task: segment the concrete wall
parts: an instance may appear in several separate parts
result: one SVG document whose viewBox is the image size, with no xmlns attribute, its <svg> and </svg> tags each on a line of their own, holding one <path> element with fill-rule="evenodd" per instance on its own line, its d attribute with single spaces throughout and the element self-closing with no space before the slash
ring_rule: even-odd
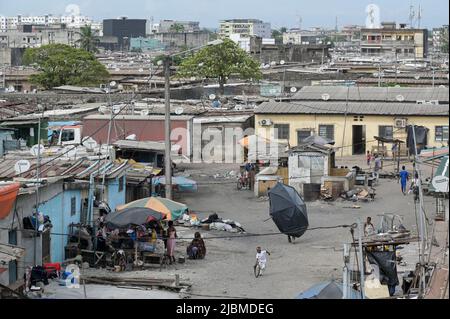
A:
<svg viewBox="0 0 450 319">
<path fill-rule="evenodd" d="M 318 135 L 319 125 L 334 125 L 334 136 L 336 143 L 335 147 L 339 148 L 336 152 L 339 157 L 341 154 L 340 146 L 344 146 L 343 151 L 343 156 L 348 156 L 352 155 L 352 146 L 353 142 L 352 129 L 352 125 L 366 125 L 366 150 L 371 150 L 372 146 L 376 146 L 378 142 L 374 141 L 374 137 L 379 135 L 379 125 L 394 126 L 394 122 L 395 118 L 407 118 L 408 124 L 422 125 L 429 128 L 428 137 L 428 147 L 441 147 L 444 143 L 435 141 L 435 126 L 448 126 L 448 116 L 394 116 L 390 115 L 386 116 L 379 115 L 375 116 L 371 115 L 365 115 L 363 121 L 353 122 L 353 115 L 349 115 L 345 124 L 345 115 L 287 115 L 279 114 L 275 115 L 267 114 L 255 114 L 255 126 L 256 134 L 264 136 L 266 134 L 272 138 L 269 130 L 274 126 L 266 127 L 259 126 L 259 122 L 263 119 L 269 119 L 275 124 L 290 124 L 290 136 L 289 143 L 291 147 L 297 145 L 297 130 L 304 129 L 312 129 Z M 394 135 L 394 138 L 398 138 L 404 140 L 406 139 L 406 134 L 404 130 Z M 386 145 L 389 151 L 390 146 Z"/>
<path fill-rule="evenodd" d="M 289 185 L 293 187 L 301 194 L 303 194 L 303 189 L 302 184 L 308 184 L 313 183 L 320 184 L 322 176 L 328 176 L 328 157 L 317 153 L 317 156 L 323 160 L 323 166 L 321 170 L 313 171 L 311 168 L 314 163 L 312 158 L 301 153 L 294 153 L 289 156 L 288 162 L 289 172 Z"/>
<path fill-rule="evenodd" d="M 181 47 L 186 46 L 190 48 L 198 47 L 206 45 L 209 41 L 211 35 L 207 32 L 196 32 L 192 33 L 187 32 L 183 33 L 159 33 L 148 36 L 148 38 L 156 39 L 163 43 L 164 45 L 172 47 Z"/>
</svg>

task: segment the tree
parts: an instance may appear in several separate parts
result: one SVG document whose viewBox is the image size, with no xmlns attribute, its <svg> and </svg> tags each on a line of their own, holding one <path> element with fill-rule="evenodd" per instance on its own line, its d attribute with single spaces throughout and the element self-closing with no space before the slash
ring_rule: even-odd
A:
<svg viewBox="0 0 450 319">
<path fill-rule="evenodd" d="M 26 65 L 35 65 L 40 73 L 31 76 L 30 81 L 47 89 L 63 85 L 90 86 L 94 86 L 105 82 L 108 78 L 109 74 L 105 67 L 97 60 L 93 54 L 82 49 L 74 48 L 68 45 L 60 44 L 51 44 L 37 48 L 29 48 L 25 51 L 23 60 Z"/>
<path fill-rule="evenodd" d="M 197 76 L 209 78 L 214 78 L 218 79 L 221 94 L 224 94 L 224 86 L 231 75 L 235 74 L 244 79 L 251 79 L 258 80 L 263 77 L 259 68 L 259 63 L 251 57 L 235 43 L 229 39 L 224 39 L 222 44 L 206 47 L 193 55 L 183 60 L 178 69 L 177 77 L 188 77 Z"/>
<path fill-rule="evenodd" d="M 183 25 L 178 23 L 173 23 L 175 24 L 171 25 L 170 30 L 171 32 L 180 33 L 185 31 L 185 29 Z"/>
<path fill-rule="evenodd" d="M 98 38 L 97 38 L 90 25 L 86 25 L 88 26 L 81 27 L 80 31 L 81 38 L 75 42 L 80 45 L 80 48 L 84 49 L 84 50 L 89 52 L 96 53 L 99 51 L 97 47 L 98 43 L 100 42 Z"/>
</svg>

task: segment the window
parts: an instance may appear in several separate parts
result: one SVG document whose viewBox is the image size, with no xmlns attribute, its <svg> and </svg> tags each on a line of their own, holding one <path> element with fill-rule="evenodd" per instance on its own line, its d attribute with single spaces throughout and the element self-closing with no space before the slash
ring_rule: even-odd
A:
<svg viewBox="0 0 450 319">
<path fill-rule="evenodd" d="M 10 230 L 8 234 L 8 243 L 11 245 L 17 245 L 18 241 L 17 240 L 17 230 L 15 229 L 11 230 Z"/>
<path fill-rule="evenodd" d="M 72 197 L 71 200 L 71 216 L 74 216 L 76 213 L 76 197 Z"/>
<path fill-rule="evenodd" d="M 120 192 L 122 192 L 124 187 L 124 177 L 122 177 L 124 176 L 120 177 L 118 181 L 119 185 L 118 190 Z"/>
<path fill-rule="evenodd" d="M 64 142 L 73 141 L 75 138 L 75 134 L 74 130 L 63 130 L 61 138 L 61 141 Z"/>
<path fill-rule="evenodd" d="M 449 126 L 436 126 L 435 129 L 435 141 L 448 141 L 449 135 Z"/>
<path fill-rule="evenodd" d="M 392 139 L 393 137 L 393 126 L 379 126 L 379 137 L 387 138 L 388 139 Z"/>
<path fill-rule="evenodd" d="M 334 140 L 334 125 L 319 125 L 319 136 L 333 140 Z"/>
<path fill-rule="evenodd" d="M 275 133 L 275 137 L 279 139 L 289 139 L 289 124 L 276 124 L 274 125 Z"/>
<path fill-rule="evenodd" d="M 297 130 L 297 144 L 301 144 L 304 140 L 310 136 L 311 136 L 311 131 L 312 130 L 308 129 Z"/>
</svg>

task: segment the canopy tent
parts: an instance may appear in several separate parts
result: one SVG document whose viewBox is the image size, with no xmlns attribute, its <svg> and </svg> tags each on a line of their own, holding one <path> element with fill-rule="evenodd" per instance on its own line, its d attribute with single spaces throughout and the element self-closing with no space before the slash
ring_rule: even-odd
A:
<svg viewBox="0 0 450 319">
<path fill-rule="evenodd" d="M 117 211 L 113 213 L 108 214 L 105 219 L 105 222 L 108 227 L 117 228 L 126 228 L 130 227 L 139 226 L 151 221 L 161 221 L 165 216 L 161 213 L 152 209 L 140 207 L 133 207 L 131 208 L 127 208 L 121 211 Z"/>
<path fill-rule="evenodd" d="M 197 184 L 195 181 L 182 176 L 175 176 L 177 177 L 172 177 L 172 184 L 178 191 L 193 192 L 197 191 Z M 152 183 L 156 186 L 160 185 L 164 185 L 166 184 L 165 180 L 165 176 L 160 176 L 152 178 Z"/>
<path fill-rule="evenodd" d="M 135 208 L 149 208 L 160 213 L 162 213 L 167 220 L 176 220 L 180 218 L 187 210 L 188 212 L 188 207 L 184 204 L 160 197 L 149 197 L 145 198 L 131 202 L 127 204 L 117 207 L 117 209 L 119 212 L 126 209 Z"/>
<path fill-rule="evenodd" d="M 281 183 L 277 183 L 277 185 L 269 191 L 270 209 L 270 215 L 273 220 L 281 232 L 292 237 L 301 237 L 306 231 L 309 225 L 308 220 L 306 205 L 305 203 L 299 194 L 293 187 L 285 185 Z"/>
<path fill-rule="evenodd" d="M 343 284 L 337 283 L 334 281 L 323 282 L 318 284 L 299 294 L 296 299 L 343 299 Z M 351 287 L 347 287 L 348 291 L 347 299 L 361 299 L 361 294 L 357 291 Z"/>
</svg>

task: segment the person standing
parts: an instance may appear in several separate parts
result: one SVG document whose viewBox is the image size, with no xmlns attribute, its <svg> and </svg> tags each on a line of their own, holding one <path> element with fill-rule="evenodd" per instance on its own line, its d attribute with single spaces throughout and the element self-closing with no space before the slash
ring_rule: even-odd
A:
<svg viewBox="0 0 450 319">
<path fill-rule="evenodd" d="M 372 156 L 370 152 L 370 151 L 367 151 L 366 159 L 367 163 L 367 165 L 370 169 Z"/>
<path fill-rule="evenodd" d="M 371 221 L 371 217 L 367 217 L 366 223 L 364 225 L 364 235 L 366 236 L 370 236 L 374 234 L 375 234 L 375 227 Z"/>
<path fill-rule="evenodd" d="M 378 154 L 376 156 L 375 154 L 374 167 L 374 175 L 376 182 L 377 184 L 379 180 L 379 172 L 381 169 L 381 160 Z"/>
<path fill-rule="evenodd" d="M 405 166 L 402 166 L 402 170 L 400 171 L 399 175 L 401 186 L 401 190 L 404 196 L 405 194 L 406 196 L 406 188 L 409 177 L 409 173 L 406 170 Z"/>
<path fill-rule="evenodd" d="M 177 236 L 176 229 L 175 229 L 173 221 L 169 221 L 168 223 L 167 236 L 167 254 L 169 258 L 170 262 L 170 263 L 175 262 L 174 252 L 175 250 L 176 240 Z"/>
</svg>

